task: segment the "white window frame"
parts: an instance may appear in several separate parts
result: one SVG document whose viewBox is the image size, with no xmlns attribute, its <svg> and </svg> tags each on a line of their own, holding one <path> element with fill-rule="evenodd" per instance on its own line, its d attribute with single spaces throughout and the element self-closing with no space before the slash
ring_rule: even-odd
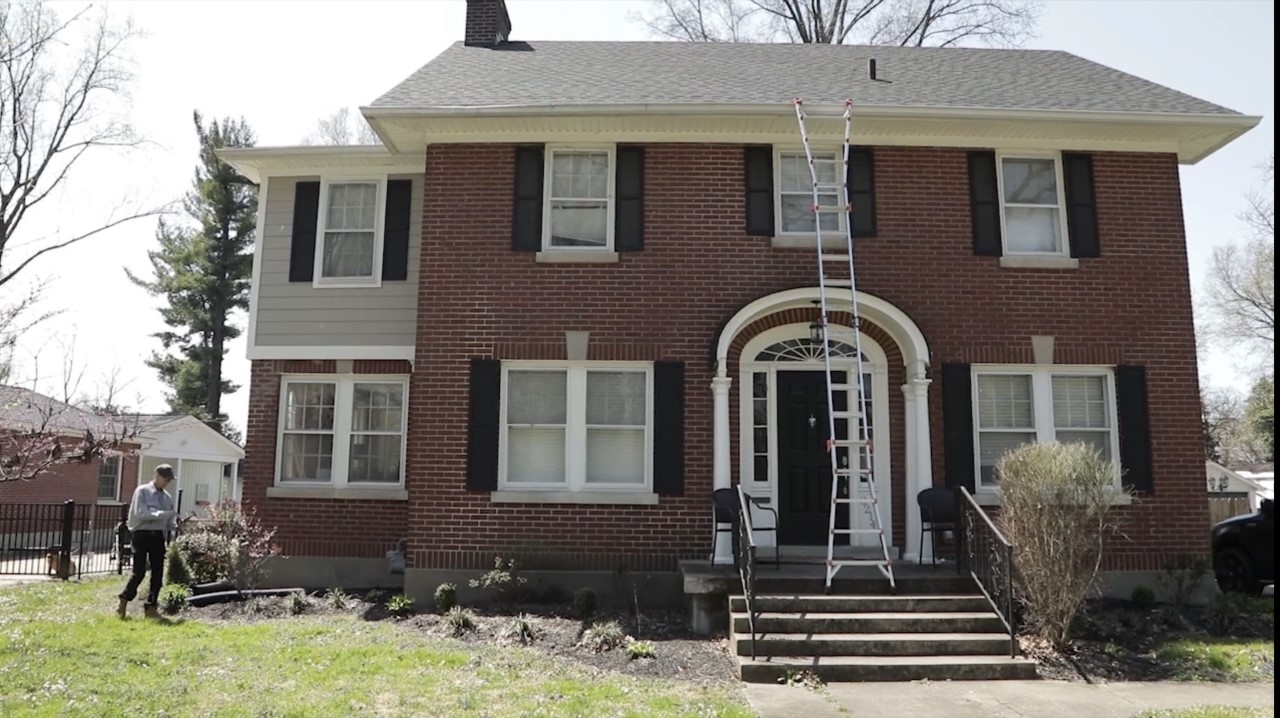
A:
<svg viewBox="0 0 1280 718">
<path fill-rule="evenodd" d="M 1014 375 L 1031 377 L 1033 422 L 1037 443 L 1057 442 L 1052 396 L 1052 379 L 1056 376 L 1079 376 L 1100 377 L 1104 379 L 1110 435 L 1110 455 L 1117 468 L 1112 485 L 1119 490 L 1121 483 L 1118 414 L 1114 368 L 1106 366 L 1062 365 L 975 365 L 971 368 L 972 394 L 971 407 L 973 427 L 975 493 L 999 495 L 999 486 L 983 485 L 981 473 L 981 430 L 979 401 L 977 397 L 979 377 L 984 376 Z"/>
<path fill-rule="evenodd" d="M 383 250 L 388 177 L 385 173 L 373 174 L 354 173 L 322 177 L 316 231 L 313 277 L 313 288 L 359 288 L 380 287 L 382 283 Z M 372 277 L 340 277 L 328 278 L 323 276 L 323 259 L 327 229 L 326 223 L 331 186 L 344 184 L 376 184 L 376 197 Z"/>
<path fill-rule="evenodd" d="M 616 145 L 547 144 L 545 148 L 542 207 L 542 252 L 559 254 L 615 252 L 616 182 Z M 602 152 L 607 154 L 607 179 L 606 202 L 607 209 L 606 228 L 606 244 L 600 247 L 578 246 L 555 247 L 551 245 L 551 212 L 554 158 L 557 152 L 566 153 L 598 153 Z"/>
<path fill-rule="evenodd" d="M 123 455 L 104 455 L 101 459 L 101 463 L 99 467 L 98 480 L 97 486 L 95 487 L 96 501 L 101 502 L 116 503 L 120 501 L 121 487 L 123 472 Z M 114 462 L 115 468 L 115 487 L 113 496 L 104 496 L 100 494 L 102 475 L 102 469 L 110 462 Z"/>
<path fill-rule="evenodd" d="M 556 492 L 633 494 L 653 492 L 654 393 L 653 363 L 621 362 L 504 361 L 502 365 L 499 426 L 500 430 L 498 460 L 498 490 L 512 492 Z M 587 375 L 590 371 L 644 373 L 646 380 L 645 401 L 644 484 L 599 484 L 586 482 L 586 407 Z M 553 483 L 511 482 L 507 481 L 509 375 L 511 371 L 566 371 L 566 410 L 565 481 Z"/>
<path fill-rule="evenodd" d="M 1067 209 L 1065 195 L 1065 183 L 1061 152 L 1004 151 L 997 151 L 996 158 L 997 187 L 1001 226 L 1002 255 L 1020 257 L 1045 257 L 1049 258 L 1070 257 L 1070 239 L 1068 235 Z M 1059 227 L 1060 245 L 1055 252 L 1039 252 L 1012 250 L 1009 245 L 1009 234 L 1006 217 L 1005 185 L 1003 163 L 1007 159 L 1050 160 L 1054 162 Z M 1009 206 L 1016 208 L 1046 208 L 1048 205 L 1032 205 L 1015 203 Z"/>
<path fill-rule="evenodd" d="M 786 231 L 783 222 L 782 205 L 781 168 L 783 154 L 804 154 L 804 146 L 775 145 L 773 149 L 773 196 L 775 223 L 775 237 L 813 238 L 815 234 L 812 230 L 794 231 Z M 840 212 L 836 214 L 838 224 L 836 229 L 822 231 L 821 235 L 824 239 L 830 237 L 844 238 L 846 224 L 849 218 L 848 212 Z M 843 162 L 843 149 L 839 146 L 820 145 L 812 148 L 813 154 L 833 152 L 838 162 Z M 812 191 L 810 187 L 808 205 L 812 205 Z"/>
<path fill-rule="evenodd" d="M 322 488 L 372 490 L 402 489 L 405 485 L 408 428 L 409 377 L 401 375 L 348 375 L 321 374 L 317 375 L 289 375 L 281 377 L 277 424 L 275 478 L 272 486 L 283 488 Z M 356 384 L 393 384 L 401 386 L 404 397 L 401 420 L 400 475 L 397 483 L 348 482 L 354 388 Z M 326 383 L 335 384 L 334 426 L 333 431 L 334 440 L 331 479 L 327 481 L 283 480 L 283 444 L 289 385 L 308 383 Z"/>
</svg>

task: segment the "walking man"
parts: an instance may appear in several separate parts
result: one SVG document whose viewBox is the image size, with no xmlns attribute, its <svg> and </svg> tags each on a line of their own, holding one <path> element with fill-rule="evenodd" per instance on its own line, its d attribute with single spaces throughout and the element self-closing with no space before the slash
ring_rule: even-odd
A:
<svg viewBox="0 0 1280 718">
<path fill-rule="evenodd" d="M 138 486 L 133 495 L 128 513 L 127 526 L 132 535 L 133 568 L 131 576 L 124 590 L 119 596 L 117 613 L 120 618 L 126 617 L 128 603 L 134 599 L 146 573 L 150 570 L 149 590 L 144 607 L 145 616 L 153 618 L 158 617 L 157 605 L 163 580 L 167 532 L 175 527 L 177 513 L 174 509 L 174 499 L 164 490 L 174 479 L 174 470 L 169 464 L 161 464 L 156 468 L 153 480 L 149 483 Z"/>
</svg>

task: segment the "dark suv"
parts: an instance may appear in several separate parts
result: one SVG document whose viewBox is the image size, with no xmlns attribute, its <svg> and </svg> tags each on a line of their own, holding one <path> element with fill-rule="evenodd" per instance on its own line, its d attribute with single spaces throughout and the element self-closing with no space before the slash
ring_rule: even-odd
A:
<svg viewBox="0 0 1280 718">
<path fill-rule="evenodd" d="M 1265 586 L 1274 583 L 1274 505 L 1272 499 L 1264 499 L 1258 512 L 1234 517 L 1223 521 L 1213 526 L 1211 535 L 1214 571 L 1217 584 L 1222 591 L 1259 595 Z"/>
</svg>

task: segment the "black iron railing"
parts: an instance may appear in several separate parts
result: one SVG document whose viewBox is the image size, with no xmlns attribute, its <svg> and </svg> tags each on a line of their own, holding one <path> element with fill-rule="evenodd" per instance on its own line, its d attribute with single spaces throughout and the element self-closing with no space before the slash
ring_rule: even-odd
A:
<svg viewBox="0 0 1280 718">
<path fill-rule="evenodd" d="M 1017 623 L 1013 579 L 1014 568 L 1013 547 L 965 487 L 961 487 L 957 496 L 957 567 L 960 574 L 972 576 L 1010 633 L 1010 657 L 1017 655 Z"/>
<path fill-rule="evenodd" d="M 754 626 L 754 620 L 756 616 L 755 589 L 756 567 L 756 546 L 751 517 L 750 504 L 744 490 L 739 485 L 738 490 L 739 509 L 737 515 L 733 544 L 735 566 L 739 572 L 742 584 L 746 611 L 751 638 L 750 644 L 751 658 L 755 659 L 756 632 Z"/>
</svg>

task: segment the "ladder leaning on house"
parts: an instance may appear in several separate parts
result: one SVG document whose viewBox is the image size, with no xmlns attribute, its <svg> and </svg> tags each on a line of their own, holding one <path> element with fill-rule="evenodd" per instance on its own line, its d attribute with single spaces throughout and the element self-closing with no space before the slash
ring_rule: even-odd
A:
<svg viewBox="0 0 1280 718">
<path fill-rule="evenodd" d="M 812 203 L 820 295 L 819 305 L 827 407 L 828 438 L 826 444 L 832 479 L 824 590 L 830 592 L 833 579 L 842 566 L 875 566 L 889 581 L 891 591 L 896 592 L 896 584 L 883 523 L 880 515 L 875 483 L 873 445 L 868 429 L 866 392 L 863 386 L 863 361 L 854 262 L 853 226 L 848 174 L 853 104 L 851 99 L 845 101 L 843 111 L 838 117 L 843 123 L 843 144 L 840 158 L 815 160 L 802 99 L 795 98 L 794 106 L 812 183 Z M 856 371 L 842 382 L 834 381 L 830 352 L 833 336 L 829 320 L 830 312 L 829 289 L 848 289 L 850 304 L 850 327 L 840 333 L 849 332 L 855 351 Z M 872 559 L 835 558 L 836 535 L 874 534 L 878 538 L 880 557 Z M 823 217 L 835 218 L 844 234 L 844 253 L 825 251 L 823 241 Z M 850 514 L 849 528 L 837 528 L 837 514 L 851 506 L 861 505 L 869 520 L 869 527 L 855 528 Z M 847 264 L 848 279 L 827 278 L 827 265 L 836 266 Z M 845 437 L 836 436 L 836 422 L 839 418 L 849 421 Z M 835 410 L 837 392 L 857 401 L 844 401 L 845 410 Z M 846 456 L 856 454 L 859 459 L 840 465 L 839 456 L 842 447 Z M 867 497 L 858 496 L 857 488 L 863 481 L 868 488 Z M 841 479 L 848 484 L 847 496 L 841 496 Z M 821 167 L 835 172 L 820 172 Z M 838 201 L 829 201 L 833 193 Z M 823 204 L 822 195 L 829 197 Z"/>
</svg>

